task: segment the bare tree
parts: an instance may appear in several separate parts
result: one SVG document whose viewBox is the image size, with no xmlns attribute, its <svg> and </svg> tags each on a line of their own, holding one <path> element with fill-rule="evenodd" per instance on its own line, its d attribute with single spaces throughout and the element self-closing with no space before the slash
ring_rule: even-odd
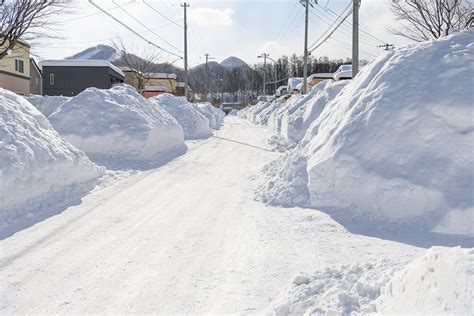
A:
<svg viewBox="0 0 474 316">
<path fill-rule="evenodd" d="M 142 92 L 145 86 L 149 80 L 148 74 L 154 71 L 159 60 L 159 55 L 156 51 L 152 50 L 144 50 L 140 53 L 140 57 L 131 53 L 127 49 L 122 41 L 117 42 L 113 42 L 112 46 L 116 49 L 120 56 L 117 63 L 121 65 L 131 69 L 135 73 L 135 77 L 137 81 L 137 91 Z"/>
<path fill-rule="evenodd" d="M 55 33 L 52 28 L 54 19 L 57 15 L 69 12 L 70 2 L 63 1 L 43 0 L 0 0 L 0 60 L 9 54 L 15 47 L 19 40 L 28 41 L 32 41 L 43 38 L 50 38 L 55 37 Z"/>
<path fill-rule="evenodd" d="M 439 38 L 449 34 L 452 29 L 465 29 L 471 27 L 473 16 L 473 0 L 389 0 L 391 10 L 395 15 L 397 19 L 402 21 L 402 26 L 398 29 L 390 29 L 394 34 L 408 38 L 415 41 L 422 41 Z"/>
</svg>

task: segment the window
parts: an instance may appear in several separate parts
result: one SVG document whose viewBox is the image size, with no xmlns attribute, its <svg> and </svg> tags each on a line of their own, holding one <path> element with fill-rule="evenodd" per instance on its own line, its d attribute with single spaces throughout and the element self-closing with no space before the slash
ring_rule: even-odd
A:
<svg viewBox="0 0 474 316">
<path fill-rule="evenodd" d="M 24 62 L 22 60 L 16 59 L 15 60 L 15 71 L 22 73 L 24 73 Z"/>
<path fill-rule="evenodd" d="M 54 74 L 50 74 L 50 85 L 54 85 Z"/>
</svg>

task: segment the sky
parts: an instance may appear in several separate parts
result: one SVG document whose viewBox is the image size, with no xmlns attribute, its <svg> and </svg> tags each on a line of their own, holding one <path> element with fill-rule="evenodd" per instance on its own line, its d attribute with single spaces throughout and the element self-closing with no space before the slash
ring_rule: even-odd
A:
<svg viewBox="0 0 474 316">
<path fill-rule="evenodd" d="M 263 53 L 269 53 L 274 60 L 282 55 L 303 54 L 304 44 L 304 7 L 296 0 L 221 0 L 217 1 L 189 0 L 188 17 L 188 54 L 190 67 L 203 63 L 207 52 L 217 63 L 230 56 L 236 56 L 251 64 L 260 62 L 257 56 Z M 134 34 L 85 0 L 72 2 L 69 12 L 58 16 L 53 22 L 56 38 L 45 40 L 33 45 L 33 52 L 41 59 L 61 59 L 98 44 L 110 44 L 114 41 L 122 41 L 131 52 L 140 55 L 155 50 L 159 50 Z M 184 48 L 183 31 L 183 9 L 181 5 L 185 1 L 171 0 L 164 1 L 144 0 L 94 0 L 96 4 L 140 34 L 147 40 L 169 52 L 160 51 L 160 60 L 164 62 L 173 62 L 178 66 L 182 66 L 183 61 L 175 56 L 182 56 Z M 387 29 L 397 27 L 398 23 L 388 8 L 388 0 L 362 0 L 360 10 L 360 50 L 361 58 L 371 60 L 384 50 L 376 46 L 386 42 L 398 47 L 409 44 L 409 41 L 391 34 Z M 318 0 L 318 4 L 311 8 L 309 16 L 309 45 L 313 44 L 331 25 L 334 21 L 350 4 L 352 0 Z M 313 56 L 327 56 L 331 58 L 345 58 L 351 55 L 351 15 L 347 20 L 327 41 L 313 52 Z"/>
</svg>

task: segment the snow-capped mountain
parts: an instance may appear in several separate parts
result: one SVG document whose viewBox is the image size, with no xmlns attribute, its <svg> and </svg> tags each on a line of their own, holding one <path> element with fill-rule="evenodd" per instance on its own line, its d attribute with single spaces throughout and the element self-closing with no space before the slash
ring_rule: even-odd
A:
<svg viewBox="0 0 474 316">
<path fill-rule="evenodd" d="M 106 45 L 100 45 L 90 47 L 82 51 L 71 56 L 65 59 L 77 59 L 98 60 L 105 60 L 111 62 L 116 60 L 120 57 L 117 51 L 113 47 Z"/>
<path fill-rule="evenodd" d="M 241 59 L 237 57 L 233 56 L 227 58 L 221 62 L 221 65 L 226 68 L 249 67 L 247 63 Z"/>
</svg>

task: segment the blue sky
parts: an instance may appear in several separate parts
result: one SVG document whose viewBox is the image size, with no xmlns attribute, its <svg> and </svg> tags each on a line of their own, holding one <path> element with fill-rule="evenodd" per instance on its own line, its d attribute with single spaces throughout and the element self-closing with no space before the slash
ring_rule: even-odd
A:
<svg viewBox="0 0 474 316">
<path fill-rule="evenodd" d="M 284 54 L 302 54 L 304 33 L 304 9 L 297 0 L 225 1 L 212 1 L 190 0 L 188 14 L 190 28 L 188 33 L 189 62 L 191 66 L 204 62 L 204 54 L 209 52 L 218 62 L 231 55 L 239 57 L 250 63 L 258 62 L 257 55 L 263 52 L 269 53 L 274 59 Z M 60 59 L 97 44 L 110 44 L 113 38 L 120 38 L 136 54 L 155 49 L 134 35 L 128 30 L 85 1 L 76 1 L 72 8 L 74 14 L 57 17 L 58 21 L 63 21 L 57 28 L 62 38 L 44 41 L 33 50 L 43 59 Z M 95 0 L 97 4 L 102 7 L 154 43 L 171 51 L 183 50 L 183 30 L 145 5 L 142 0 L 115 0 L 121 7 L 167 41 L 166 42 L 132 19 L 111 1 Z M 377 46 L 379 39 L 400 46 L 409 42 L 386 31 L 397 24 L 387 6 L 387 0 L 362 0 L 360 12 L 361 28 L 372 36 L 361 34 L 361 58 L 372 59 L 382 51 Z M 347 0 L 319 0 L 319 5 L 311 9 L 309 29 L 310 44 L 314 42 L 332 23 L 336 15 L 341 13 L 351 1 Z M 350 57 L 350 25 L 344 25 L 328 42 L 313 53 L 317 56 L 328 56 L 332 58 Z M 149 1 L 147 3 L 173 21 L 182 24 L 183 10 L 180 5 L 183 1 Z M 163 52 L 160 57 L 164 61 L 173 61 L 177 58 Z"/>
</svg>

